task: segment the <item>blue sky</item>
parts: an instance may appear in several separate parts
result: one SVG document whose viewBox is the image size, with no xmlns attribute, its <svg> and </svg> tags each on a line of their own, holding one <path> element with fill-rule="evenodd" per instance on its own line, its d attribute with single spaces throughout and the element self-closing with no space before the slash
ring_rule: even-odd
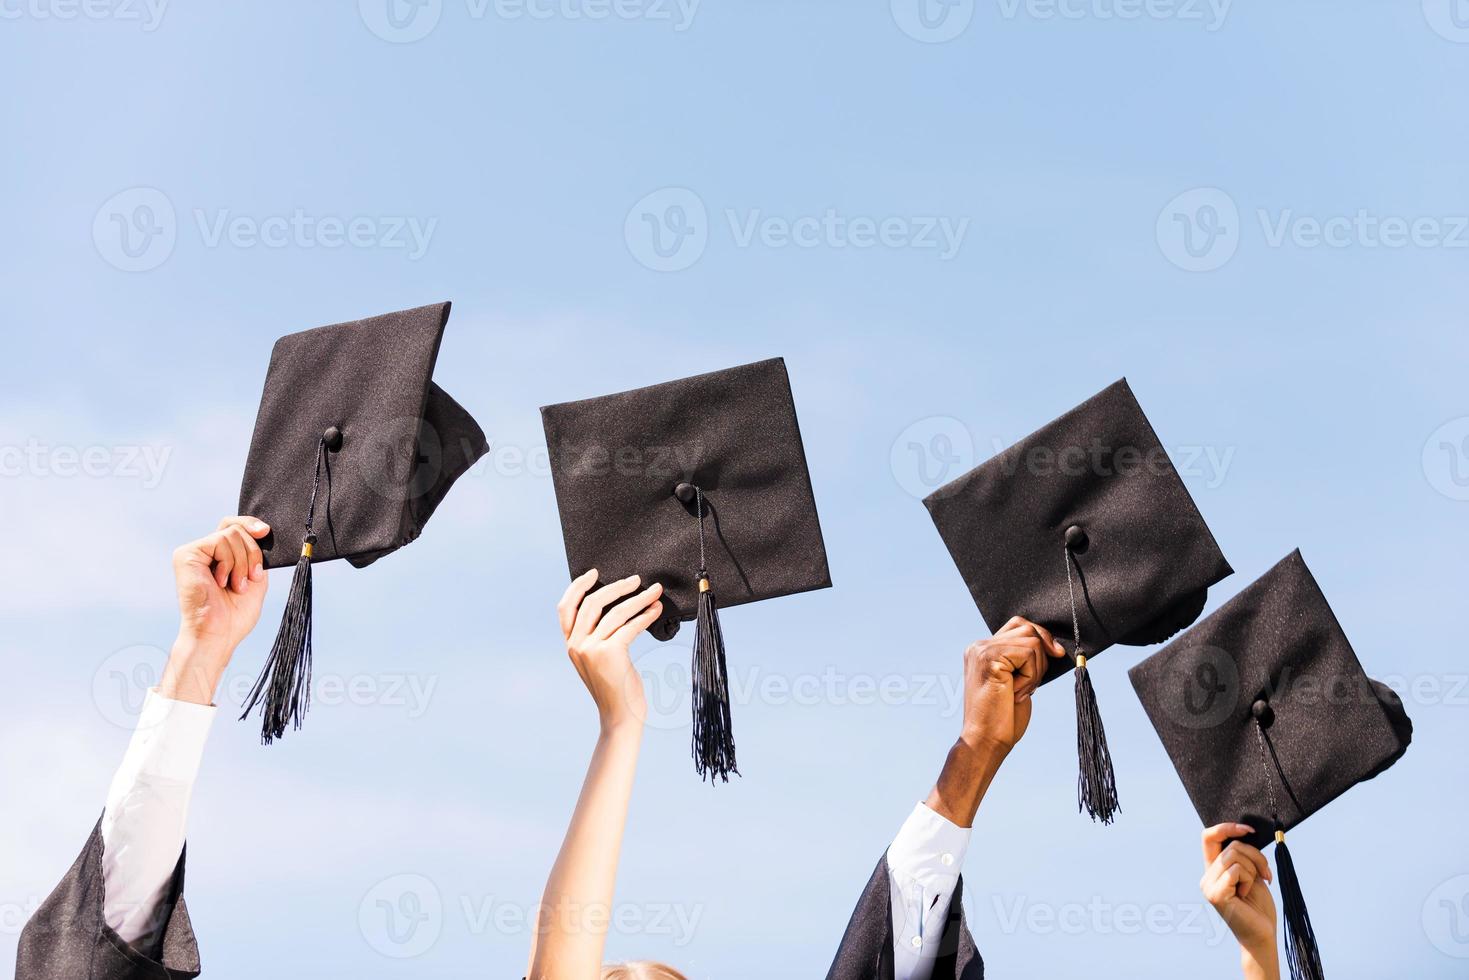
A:
<svg viewBox="0 0 1469 980">
<path fill-rule="evenodd" d="M 320 567 L 316 665 L 327 683 L 304 731 L 268 750 L 222 710 L 191 815 L 189 896 L 209 976 L 519 977 L 529 940 L 522 916 L 538 896 L 580 781 L 596 721 L 559 645 L 551 610 L 567 576 L 537 407 L 779 355 L 789 366 L 836 587 L 727 613 L 743 780 L 711 791 L 690 772 L 681 702 L 659 711 L 645 744 L 608 955 L 667 958 L 697 977 L 822 976 L 871 865 L 936 773 L 958 725 L 953 690 L 964 645 L 986 632 L 916 495 L 1126 375 L 1237 573 L 1212 592 L 1211 609 L 1299 545 L 1369 672 L 1403 692 L 1418 735 L 1400 764 L 1312 819 L 1292 841 L 1332 975 L 1458 977 L 1469 952 L 1469 850 L 1462 835 L 1469 686 L 1461 639 L 1469 485 L 1466 300 L 1469 11 L 1440 0 L 1390 5 L 1007 0 L 973 3 L 463 0 L 213 6 L 118 0 L 0 0 L 6 219 L 0 261 L 7 358 L 0 365 L 0 606 L 7 680 L 0 693 L 0 956 L 82 844 L 126 741 L 129 712 L 175 631 L 168 552 L 232 510 L 270 344 L 284 332 L 449 299 L 455 303 L 436 378 L 478 417 L 495 445 L 411 548 L 366 570 Z M 1076 816 L 1070 692 L 1051 688 L 980 813 L 966 870 L 969 917 L 994 977 L 1095 975 L 1231 977 L 1237 957 L 1198 895 L 1197 819 L 1127 682 L 1130 647 L 1094 662 L 1125 809 L 1113 828 Z M 239 650 L 226 704 L 259 669 L 286 587 L 278 573 L 262 629 Z M 634 651 L 654 678 L 688 654 L 683 638 Z"/>
</svg>

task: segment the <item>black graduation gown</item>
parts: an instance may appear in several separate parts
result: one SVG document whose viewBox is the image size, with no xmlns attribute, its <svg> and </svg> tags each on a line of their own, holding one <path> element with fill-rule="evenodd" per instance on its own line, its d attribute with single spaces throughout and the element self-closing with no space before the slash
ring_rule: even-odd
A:
<svg viewBox="0 0 1469 980">
<path fill-rule="evenodd" d="M 165 899 L 158 910 L 161 936 L 154 949 L 143 950 L 124 941 L 105 921 L 103 912 L 104 878 L 102 863 L 103 845 L 99 821 L 74 865 L 25 925 L 18 944 L 15 980 L 185 980 L 199 976 L 200 964 L 197 943 L 183 898 L 185 856 L 181 854 Z"/>
<path fill-rule="evenodd" d="M 858 901 L 826 980 L 894 980 L 893 939 L 889 869 L 885 852 Z M 965 922 L 961 898 L 963 882 L 961 876 L 952 896 L 932 980 L 983 980 L 983 962 Z"/>
</svg>

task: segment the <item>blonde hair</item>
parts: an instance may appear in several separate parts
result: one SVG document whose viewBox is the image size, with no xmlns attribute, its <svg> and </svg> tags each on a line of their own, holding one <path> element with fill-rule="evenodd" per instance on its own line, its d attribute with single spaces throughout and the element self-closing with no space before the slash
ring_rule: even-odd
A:
<svg viewBox="0 0 1469 980">
<path fill-rule="evenodd" d="M 683 973 L 665 964 L 646 961 L 631 961 L 626 963 L 606 965 L 602 969 L 601 980 L 689 980 Z"/>
</svg>

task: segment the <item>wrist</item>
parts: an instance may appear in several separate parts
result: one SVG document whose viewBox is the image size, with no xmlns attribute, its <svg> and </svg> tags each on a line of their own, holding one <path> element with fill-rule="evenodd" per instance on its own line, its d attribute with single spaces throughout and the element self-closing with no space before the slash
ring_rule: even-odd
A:
<svg viewBox="0 0 1469 980">
<path fill-rule="evenodd" d="M 1241 945 L 1241 964 L 1244 977 L 1248 980 L 1280 980 L 1280 969 L 1277 949 L 1273 943 L 1267 948 L 1254 949 Z"/>
<path fill-rule="evenodd" d="M 1003 762 L 1013 748 L 1013 743 L 1006 742 L 979 729 L 972 729 L 967 726 L 962 730 L 956 745 L 979 759 L 993 761 L 996 766 Z"/>
<path fill-rule="evenodd" d="M 607 741 L 625 742 L 635 744 L 640 743 L 643 731 L 643 725 L 640 718 L 630 715 L 626 715 L 615 718 L 603 717 L 600 723 L 600 739 Z"/>
<path fill-rule="evenodd" d="M 991 740 L 962 736 L 951 748 L 939 777 L 926 802 L 931 809 L 959 827 L 971 827 L 978 808 L 991 782 L 1009 751 L 1008 747 Z"/>
<path fill-rule="evenodd" d="M 218 685 L 234 650 L 227 645 L 205 641 L 181 633 L 175 641 L 157 689 L 159 695 L 167 698 L 207 705 L 213 704 Z"/>
</svg>

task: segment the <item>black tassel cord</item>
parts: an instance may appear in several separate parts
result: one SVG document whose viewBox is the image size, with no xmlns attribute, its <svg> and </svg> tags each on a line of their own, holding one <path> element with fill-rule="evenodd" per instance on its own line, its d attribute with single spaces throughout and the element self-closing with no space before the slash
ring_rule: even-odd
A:
<svg viewBox="0 0 1469 980">
<path fill-rule="evenodd" d="M 697 627 L 691 667 L 693 685 L 691 750 L 697 773 L 712 782 L 715 777 L 727 783 L 730 773 L 738 775 L 730 712 L 726 658 L 716 599 L 707 573 L 704 528 L 704 501 L 702 491 L 696 487 L 695 496 L 700 552 L 698 583 Z"/>
<path fill-rule="evenodd" d="M 1078 784 L 1078 808 L 1087 812 L 1094 821 L 1099 820 L 1105 825 L 1110 824 L 1120 809 L 1113 765 L 1094 691 L 1086 666 L 1086 658 L 1083 652 L 1072 574 L 1073 555 L 1069 546 L 1064 549 L 1075 644 L 1075 691 L 1077 746 L 1079 767 Z"/>
<path fill-rule="evenodd" d="M 247 698 L 241 721 L 263 700 L 261 741 L 266 745 L 283 736 L 288 726 L 298 731 L 309 707 L 312 669 L 312 556 L 317 538 L 313 531 L 314 516 L 326 449 L 326 440 L 324 436 L 317 448 L 313 485 L 309 502 L 301 553 L 296 565 L 278 633 L 266 662 Z M 328 460 L 325 464 L 330 483 L 330 464 Z"/>
<path fill-rule="evenodd" d="M 1324 980 L 1324 972 L 1317 942 L 1292 856 L 1286 844 L 1286 836 L 1278 814 L 1274 791 L 1276 774 L 1300 813 L 1304 812 L 1285 778 L 1277 755 L 1263 723 L 1257 718 L 1256 734 L 1259 742 L 1262 766 L 1265 770 L 1270 807 L 1275 828 L 1275 856 L 1285 924 L 1285 942 L 1288 966 L 1292 980 Z M 1274 773 L 1267 761 L 1267 749 L 1268 759 L 1274 763 Z"/>
</svg>

